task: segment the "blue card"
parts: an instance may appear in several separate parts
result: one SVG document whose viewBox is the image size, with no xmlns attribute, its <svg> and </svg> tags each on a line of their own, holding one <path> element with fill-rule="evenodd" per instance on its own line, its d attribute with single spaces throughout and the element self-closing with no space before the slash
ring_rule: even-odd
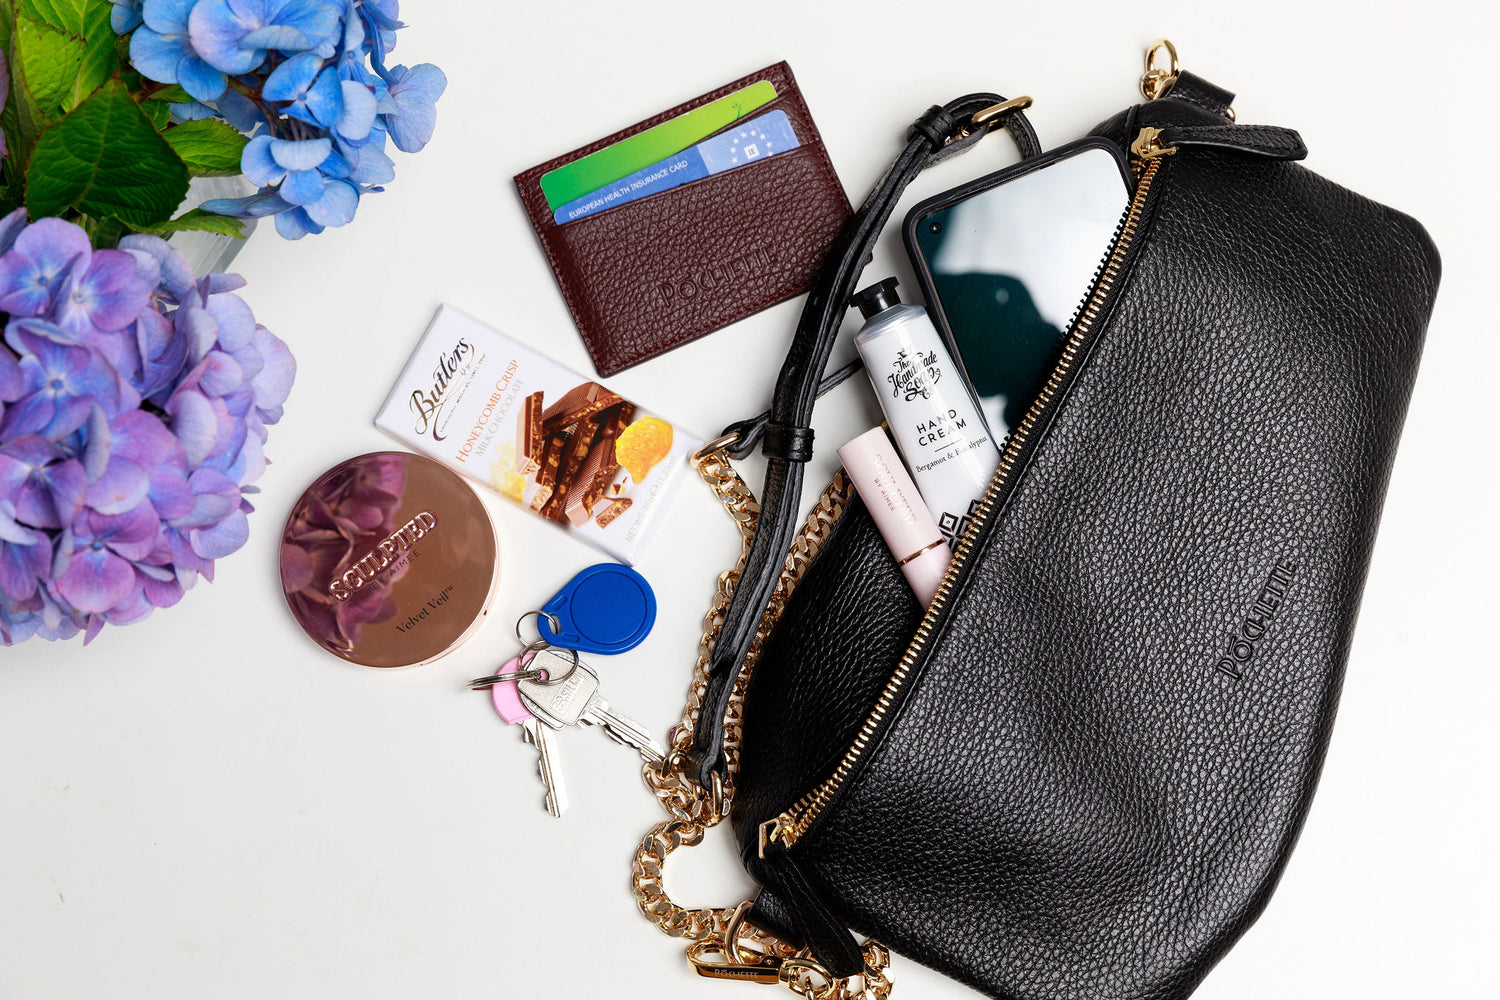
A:
<svg viewBox="0 0 1500 1000">
<path fill-rule="evenodd" d="M 784 111 L 777 110 L 743 121 L 696 145 L 561 206 L 554 213 L 554 221 L 560 225 L 663 191 L 797 148 L 800 144 Z"/>
</svg>

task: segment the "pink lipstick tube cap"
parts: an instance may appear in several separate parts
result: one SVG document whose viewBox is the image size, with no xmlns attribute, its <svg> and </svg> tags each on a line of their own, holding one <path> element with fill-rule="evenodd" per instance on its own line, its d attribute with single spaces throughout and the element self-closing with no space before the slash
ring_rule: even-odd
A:
<svg viewBox="0 0 1500 1000">
<path fill-rule="evenodd" d="M 942 581 L 952 557 L 952 553 L 884 429 L 878 426 L 838 448 L 838 454 L 846 471 L 871 514 L 876 526 L 917 597 L 924 607 L 930 604 Z"/>
</svg>

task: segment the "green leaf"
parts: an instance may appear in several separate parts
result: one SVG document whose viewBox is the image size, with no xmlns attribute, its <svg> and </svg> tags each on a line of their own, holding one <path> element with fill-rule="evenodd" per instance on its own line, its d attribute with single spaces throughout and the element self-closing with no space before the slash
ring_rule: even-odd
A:
<svg viewBox="0 0 1500 1000">
<path fill-rule="evenodd" d="M 245 236 L 242 220 L 207 212 L 200 208 L 196 208 L 175 218 L 149 226 L 137 227 L 137 231 L 164 236 L 181 231 L 199 231 L 215 233 L 241 238 Z"/>
<path fill-rule="evenodd" d="M 174 125 L 163 132 L 164 137 L 195 176 L 220 176 L 240 173 L 241 152 L 247 141 L 246 137 L 227 123 L 218 119 L 201 119 Z"/>
<path fill-rule="evenodd" d="M 63 214 L 70 210 L 97 217 L 114 216 L 130 226 L 146 226 L 165 221 L 181 202 L 188 188 L 188 168 L 132 99 L 126 85 L 114 79 L 42 133 L 36 143 L 26 175 L 26 201 L 32 218 Z"/>
<path fill-rule="evenodd" d="M 171 112 L 166 104 L 150 101 L 146 101 L 140 105 L 143 111 L 152 122 L 154 127 L 159 131 L 167 128 L 171 121 Z"/>
<path fill-rule="evenodd" d="M 48 120 L 38 105 L 27 78 L 26 65 L 19 51 L 19 25 L 13 17 L 12 0 L 0 0 L 6 14 L 6 26 L 9 30 L 8 58 L 11 77 L 11 93 L 0 120 L 5 132 L 8 154 L 5 163 L 7 178 L 7 200 L 19 201 L 23 196 L 23 179 L 34 142 Z"/>
<path fill-rule="evenodd" d="M 65 33 L 80 37 L 85 36 L 85 22 L 87 9 L 90 5 L 90 0 L 19 0 L 18 8 L 22 14 Z"/>
<path fill-rule="evenodd" d="M 179 84 L 171 84 L 151 94 L 148 100 L 175 103 L 190 103 L 195 100 Z"/>
<path fill-rule="evenodd" d="M 15 19 L 13 6 L 10 0 L 0 0 L 0 47 L 5 53 L 8 58 L 11 54 L 10 44 Z"/>
<path fill-rule="evenodd" d="M 119 64 L 116 35 L 110 22 L 112 4 L 106 0 L 86 0 L 83 31 L 85 50 L 66 107 L 67 111 L 74 108 L 106 82 L 113 75 Z"/>
<path fill-rule="evenodd" d="M 17 19 L 13 37 L 13 46 L 41 124 L 48 123 L 62 113 L 64 102 L 69 99 L 87 50 L 83 38 L 71 36 L 25 17 Z"/>
</svg>

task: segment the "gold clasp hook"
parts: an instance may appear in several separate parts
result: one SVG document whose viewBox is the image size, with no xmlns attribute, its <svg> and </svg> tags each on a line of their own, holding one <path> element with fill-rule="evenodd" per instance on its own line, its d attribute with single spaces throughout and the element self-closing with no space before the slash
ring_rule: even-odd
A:
<svg viewBox="0 0 1500 1000">
<path fill-rule="evenodd" d="M 966 137 L 976 130 L 992 124 L 1005 115 L 1013 112 L 1024 111 L 1032 106 L 1034 100 L 1029 96 L 1023 95 L 1018 97 L 1006 100 L 984 108 L 974 113 L 966 124 L 961 127 L 957 137 L 962 138 Z"/>
<path fill-rule="evenodd" d="M 770 984 L 780 981 L 783 959 L 768 949 L 767 945 L 743 933 L 746 917 L 753 904 L 750 899 L 738 905 L 727 922 L 722 939 L 711 936 L 695 943 L 688 950 L 688 960 L 698 975 L 704 977 Z"/>
<path fill-rule="evenodd" d="M 1160 98 L 1176 81 L 1180 71 L 1180 67 L 1177 50 L 1171 41 L 1165 38 L 1158 38 L 1146 49 L 1144 71 L 1140 81 L 1140 90 L 1145 100 L 1154 100 Z M 1158 61 L 1159 55 L 1164 52 L 1167 58 L 1167 68 L 1162 68 Z"/>
</svg>

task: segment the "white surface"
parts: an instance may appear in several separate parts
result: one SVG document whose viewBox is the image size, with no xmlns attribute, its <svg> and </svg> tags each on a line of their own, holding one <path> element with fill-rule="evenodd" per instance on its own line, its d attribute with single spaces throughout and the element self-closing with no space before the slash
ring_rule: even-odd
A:
<svg viewBox="0 0 1500 1000">
<path fill-rule="evenodd" d="M 1300 128 L 1315 170 L 1423 220 L 1444 254 L 1445 276 L 1377 547 L 1332 751 L 1303 839 L 1269 911 L 1199 990 L 1201 999 L 1494 997 L 1495 878 L 1493 713 L 1496 700 L 1494 442 L 1496 214 L 1491 45 L 1499 28 L 1492 5 L 1305 4 L 1100 6 L 965 4 L 514 4 L 407 1 L 399 58 L 440 63 L 450 78 L 435 140 L 422 156 L 397 158 L 397 181 L 362 204 L 354 226 L 292 245 L 261 232 L 238 260 L 256 315 L 292 345 L 301 367 L 247 545 L 177 607 L 131 628 L 105 631 L 93 645 L 31 643 L 0 656 L 0 998 L 236 998 L 584 996 L 775 996 L 755 987 L 695 980 L 673 942 L 638 917 L 627 884 L 632 846 L 660 816 L 627 752 L 586 731 L 560 741 L 574 804 L 562 822 L 545 816 L 526 749 L 462 683 L 509 656 L 511 619 L 596 557 L 579 543 L 496 504 L 505 570 L 494 616 L 462 650 L 432 666 L 387 674 L 343 664 L 317 650 L 284 612 L 276 580 L 276 542 L 284 515 L 303 486 L 336 460 L 389 445 L 369 422 L 436 305 L 449 300 L 583 371 L 588 362 L 509 181 L 517 171 L 780 58 L 791 62 L 848 190 L 857 202 L 893 153 L 905 124 L 928 104 L 983 88 L 1036 96 L 1033 121 L 1047 144 L 1065 142 L 1132 100 L 1143 45 L 1162 32 L 1177 42 L 1188 68 L 1240 91 L 1239 119 Z M 736 535 L 704 490 L 687 490 L 677 525 L 640 567 L 658 588 L 661 618 L 646 645 L 601 667 L 613 703 L 661 731 L 677 716 L 714 577 L 737 553 Z M 799 307 L 788 303 L 609 381 L 624 393 L 706 434 L 763 405 Z M 748 890 L 723 833 L 670 870 L 673 890 L 692 903 L 732 904 Z M 833 465 L 833 447 L 875 422 L 874 401 L 852 384 L 820 406 L 815 482 Z M 1013 159 L 1010 144 L 997 138 L 921 180 L 910 202 Z M 898 957 L 898 997 L 963 997 L 968 992 Z M 893 230 L 866 274 L 908 273 Z"/>
</svg>

